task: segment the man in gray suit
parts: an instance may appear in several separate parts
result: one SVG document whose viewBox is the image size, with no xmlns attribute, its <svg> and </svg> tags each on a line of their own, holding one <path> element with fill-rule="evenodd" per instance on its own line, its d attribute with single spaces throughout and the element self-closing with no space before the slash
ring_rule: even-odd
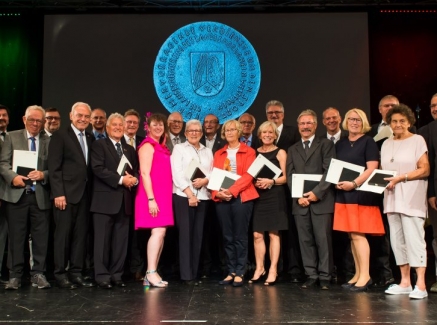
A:
<svg viewBox="0 0 437 325">
<path fill-rule="evenodd" d="M 24 259 L 24 246 L 27 241 L 27 231 L 29 223 L 32 240 L 32 251 L 33 261 L 30 272 L 32 285 L 41 289 L 51 287 L 44 275 L 46 264 L 46 258 L 48 242 L 49 220 L 49 211 L 51 207 L 48 184 L 48 147 L 50 138 L 40 132 L 44 124 L 45 111 L 42 107 L 34 105 L 27 108 L 23 120 L 26 129 L 13 131 L 6 135 L 0 156 L 0 175 L 4 178 L 2 199 L 6 202 L 6 211 L 9 234 L 9 244 L 8 265 L 10 273 L 10 278 L 5 289 L 18 289 L 21 285 L 21 278 L 23 273 Z M 38 153 L 37 168 L 23 175 L 18 174 L 12 170 L 13 150 L 34 151 Z"/>
<path fill-rule="evenodd" d="M 185 142 L 186 140 L 185 136 L 184 136 L 182 131 L 183 127 L 183 120 L 182 115 L 178 112 L 174 112 L 169 115 L 169 116 L 167 121 L 169 129 L 169 136 L 167 139 L 166 144 L 170 151 L 171 152 L 172 152 L 174 145 L 177 144 Z"/>
<path fill-rule="evenodd" d="M 325 181 L 331 159 L 335 157 L 335 150 L 333 141 L 320 137 L 315 136 L 317 125 L 317 117 L 315 112 L 311 110 L 305 110 L 298 116 L 298 126 L 301 140 L 291 146 L 288 151 L 287 162 L 287 181 L 291 190 L 292 186 L 292 174 L 316 174 L 323 175 L 320 182 L 305 184 L 302 198 L 293 198 L 292 212 L 295 217 L 304 268 L 309 279 L 301 286 L 305 289 L 315 286 L 320 279 L 320 289 L 329 289 L 333 265 L 332 244 L 332 220 L 334 209 L 334 191 L 330 183 Z"/>
</svg>

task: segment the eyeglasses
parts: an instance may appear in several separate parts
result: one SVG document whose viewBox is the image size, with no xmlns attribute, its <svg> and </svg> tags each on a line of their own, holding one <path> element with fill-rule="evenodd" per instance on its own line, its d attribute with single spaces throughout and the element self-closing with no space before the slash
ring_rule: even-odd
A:
<svg viewBox="0 0 437 325">
<path fill-rule="evenodd" d="M 359 118 L 348 118 L 348 121 L 352 123 L 362 123 L 362 120 Z"/>
<path fill-rule="evenodd" d="M 202 130 L 188 130 L 185 132 L 192 134 L 202 133 Z"/>
<path fill-rule="evenodd" d="M 43 124 L 43 120 L 34 119 L 30 118 L 27 118 L 26 121 L 31 124 L 35 123 L 39 124 Z"/>
<path fill-rule="evenodd" d="M 302 122 L 298 123 L 299 126 L 303 126 L 307 125 L 310 126 L 316 123 L 314 122 Z"/>
<path fill-rule="evenodd" d="M 170 123 L 177 124 L 183 124 L 183 121 L 173 120 L 169 120 Z"/>
<path fill-rule="evenodd" d="M 431 110 L 432 108 L 436 108 L 437 106 L 437 104 L 431 104 L 430 106 Z"/>
<path fill-rule="evenodd" d="M 266 113 L 268 114 L 266 115 L 278 115 L 284 113 L 281 111 L 271 111 Z"/>
<path fill-rule="evenodd" d="M 231 129 L 227 129 L 223 132 L 227 133 L 231 133 L 239 130 L 236 129 L 234 128 Z"/>
<path fill-rule="evenodd" d="M 241 121 L 240 123 L 244 125 L 252 125 L 255 124 L 251 121 Z"/>
<path fill-rule="evenodd" d="M 45 119 L 50 121 L 54 120 L 55 121 L 59 121 L 60 119 L 60 117 L 54 116 L 46 116 Z"/>
</svg>

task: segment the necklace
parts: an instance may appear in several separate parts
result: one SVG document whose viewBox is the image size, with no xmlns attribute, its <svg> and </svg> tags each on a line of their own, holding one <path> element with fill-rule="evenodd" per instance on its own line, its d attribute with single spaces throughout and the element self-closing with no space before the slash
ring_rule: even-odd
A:
<svg viewBox="0 0 437 325">
<path fill-rule="evenodd" d="M 276 148 L 276 146 L 274 145 L 272 146 L 270 146 L 266 148 L 263 146 L 261 148 L 263 152 L 268 152 L 268 150 L 271 151 L 268 149 L 272 149 L 272 150 Z"/>
<path fill-rule="evenodd" d="M 353 147 L 356 141 L 357 140 L 353 141 L 350 141 L 349 139 L 349 142 L 351 146 L 352 147 Z"/>
<path fill-rule="evenodd" d="M 390 162 L 392 162 L 393 164 L 394 160 L 394 155 L 396 154 L 400 147 L 402 143 L 400 143 L 398 147 L 397 147 L 395 151 L 394 149 L 395 145 L 395 141 L 393 141 L 392 152 L 392 159 L 391 157 Z"/>
<path fill-rule="evenodd" d="M 228 146 L 228 149 L 232 150 L 237 149 L 240 147 L 240 143 L 237 143 L 239 144 L 235 147 L 232 147 Z"/>
</svg>

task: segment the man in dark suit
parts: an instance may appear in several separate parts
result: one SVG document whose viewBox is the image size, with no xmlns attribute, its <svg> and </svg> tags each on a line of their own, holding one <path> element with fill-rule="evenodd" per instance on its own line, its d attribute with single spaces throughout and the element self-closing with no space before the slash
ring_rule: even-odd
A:
<svg viewBox="0 0 437 325">
<path fill-rule="evenodd" d="M 169 136 L 167 139 L 166 144 L 170 151 L 171 152 L 172 152 L 174 145 L 177 144 L 185 142 L 186 140 L 185 136 L 182 131 L 183 127 L 183 120 L 182 115 L 178 112 L 174 112 L 169 115 L 167 121 L 169 129 Z"/>
<path fill-rule="evenodd" d="M 280 101 L 274 100 L 270 100 L 266 105 L 266 110 L 267 120 L 274 122 L 276 125 L 280 134 L 276 144 L 279 148 L 288 151 L 289 147 L 300 140 L 300 136 L 298 130 L 295 126 L 287 126 L 283 124 L 284 116 L 285 115 L 284 106 Z"/>
<path fill-rule="evenodd" d="M 1 267 L 3 263 L 3 258 L 6 246 L 7 236 L 7 227 L 6 215 L 4 205 L 0 200 L 0 284 L 4 285 L 8 282 L 2 279 L 1 278 Z M 9 117 L 10 113 L 8 108 L 5 106 L 0 104 L 0 152 L 7 133 L 7 127 L 9 123 Z M 0 177 L 0 190 L 5 187 L 1 184 L 4 178 Z M 2 197 L 3 193 L 0 191 L 0 198 Z"/>
<path fill-rule="evenodd" d="M 31 279 L 32 285 L 41 289 L 51 287 L 45 278 L 49 223 L 49 210 L 51 206 L 49 197 L 47 161 L 48 155 L 49 137 L 40 133 L 44 124 L 45 111 L 42 107 L 34 105 L 27 108 L 23 121 L 25 125 L 25 129 L 13 131 L 6 135 L 0 155 L 0 173 L 3 178 L 2 200 L 6 201 L 6 212 L 9 234 L 9 247 L 8 264 L 10 275 L 9 281 L 6 285 L 6 289 L 18 289 L 21 285 L 21 279 L 23 274 L 24 258 L 24 247 L 28 239 L 28 225 L 33 239 L 32 246 L 32 252 Z M 18 174 L 12 168 L 14 156 L 14 150 L 31 151 L 37 152 L 36 169 L 23 175 Z M 24 182 L 30 180 L 28 184 Z"/>
<path fill-rule="evenodd" d="M 433 238 L 432 245 L 435 257 L 436 262 L 435 264 L 437 265 L 437 215 L 436 196 L 434 186 L 434 180 L 433 176 L 435 172 L 435 168 L 434 164 L 430 164 L 430 170 L 431 168 L 430 176 L 428 180 L 428 213 L 431 223 L 433 230 Z M 430 162 L 432 161 L 433 157 L 433 152 L 431 152 L 431 133 L 430 128 L 435 127 L 435 123 L 433 122 L 437 120 L 437 93 L 432 96 L 430 105 L 430 109 L 432 117 L 434 121 L 422 127 L 418 130 L 418 134 L 423 136 L 428 146 Z M 437 266 L 435 268 L 436 282 L 431 285 L 430 292 L 437 292 Z"/>
<path fill-rule="evenodd" d="M 245 113 L 237 120 L 241 123 L 243 131 L 242 130 L 242 135 L 240 138 L 240 142 L 244 142 L 245 143 L 249 146 L 256 150 L 260 147 L 260 142 L 258 136 L 254 131 L 256 126 L 256 122 L 255 118 L 252 114 L 246 113 Z"/>
<path fill-rule="evenodd" d="M 284 232 L 285 236 L 282 237 L 284 250 L 288 258 L 288 272 L 291 276 L 291 282 L 296 283 L 301 282 L 302 273 L 301 260 L 298 239 L 298 235 L 294 218 L 291 212 L 292 210 L 292 206 L 290 198 L 291 196 L 287 188 L 286 192 L 288 213 L 289 215 L 289 227 L 288 232 Z M 299 141 L 300 141 L 300 135 L 297 127 L 291 126 L 286 126 L 283 124 L 284 116 L 284 106 L 280 101 L 272 100 L 266 104 L 266 110 L 267 120 L 274 122 L 278 128 L 279 134 L 279 138 L 276 144 L 279 148 L 288 152 L 289 147 Z M 283 267 L 282 262 L 283 260 L 281 256 L 279 263 L 279 269 Z"/>
<path fill-rule="evenodd" d="M 216 267 L 224 271 L 225 267 L 225 256 L 221 233 L 218 221 L 214 202 L 210 200 L 207 207 L 207 212 L 208 218 L 205 218 L 204 225 L 204 234 L 202 240 L 202 247 L 200 263 L 201 274 L 202 278 L 206 278 L 210 276 L 215 267 Z M 226 141 L 222 139 L 219 131 L 220 127 L 218 118 L 213 114 L 207 114 L 203 121 L 203 136 L 199 141 L 208 148 L 212 150 L 213 154 L 225 145 Z"/>
<path fill-rule="evenodd" d="M 340 113 L 335 107 L 329 107 L 323 111 L 323 121 L 322 119 L 323 124 L 326 128 L 327 133 L 326 134 L 326 138 L 334 142 L 334 144 L 343 137 L 348 136 L 348 132 L 343 130 L 340 128 L 342 119 Z"/>
<path fill-rule="evenodd" d="M 144 260 L 146 255 L 147 235 L 150 231 L 143 229 L 134 230 L 134 218 L 130 218 L 129 238 L 130 240 L 128 247 L 129 254 L 128 255 L 129 265 L 130 271 L 136 281 L 142 281 L 145 264 Z M 130 109 L 125 112 L 124 117 L 125 122 L 124 127 L 124 136 L 121 140 L 123 147 L 126 143 L 136 149 L 144 139 L 144 137 L 137 134 L 140 124 L 140 115 L 135 109 Z M 135 190 L 133 189 L 132 197 L 135 193 Z"/>
<path fill-rule="evenodd" d="M 203 123 L 204 135 L 199 142 L 207 147 L 212 150 L 213 154 L 224 146 L 226 142 L 225 140 L 221 139 L 220 132 L 219 133 L 220 126 L 218 118 L 213 114 L 209 114 L 205 116 Z"/>
<path fill-rule="evenodd" d="M 54 275 L 60 288 L 74 289 L 78 286 L 91 287 L 95 285 L 83 279 L 86 240 L 89 227 L 89 200 L 92 174 L 89 162 L 90 158 L 89 150 L 94 139 L 93 135 L 85 130 L 89 125 L 91 114 L 91 108 L 87 103 L 78 102 L 73 105 L 70 115 L 71 125 L 54 133 L 50 140 L 48 165 L 51 187 L 51 196 L 54 200 L 54 217 L 56 226 L 54 236 L 55 252 L 54 250 L 55 268 Z"/>
<path fill-rule="evenodd" d="M 57 108 L 51 107 L 49 107 L 45 109 L 45 121 L 44 130 L 43 130 L 47 136 L 51 137 L 53 133 L 59 129 L 61 125 L 61 117 L 59 112 Z"/>
<path fill-rule="evenodd" d="M 108 117 L 106 131 L 108 138 L 93 142 L 91 153 L 91 164 L 94 175 L 92 203 L 90 210 L 93 214 L 94 227 L 95 231 L 94 240 L 94 257 L 95 279 L 100 288 L 109 289 L 113 287 L 111 283 L 122 288 L 126 286 L 121 277 L 127 252 L 129 229 L 129 221 L 133 214 L 133 200 L 131 188 L 138 184 L 138 161 L 136 153 L 132 146 L 120 143 L 124 133 L 124 119 L 122 115 L 115 113 Z M 120 175 L 118 169 L 123 155 L 130 162 L 132 175 L 127 172 Z"/>
<path fill-rule="evenodd" d="M 96 108 L 92 110 L 90 123 L 91 123 L 92 127 L 92 133 L 95 139 L 97 140 L 102 139 L 107 137 L 107 135 L 105 129 L 107 119 L 106 114 L 106 113 L 103 109 L 99 108 Z"/>
<path fill-rule="evenodd" d="M 380 207 L 385 231 L 385 235 L 381 236 L 368 236 L 371 254 L 371 271 L 376 274 L 372 277 L 376 280 L 374 283 L 374 287 L 384 288 L 395 282 L 390 264 L 390 250 L 391 252 L 389 229 L 387 215 L 383 213 L 383 201 L 381 198 Z M 392 135 L 392 132 L 389 126 L 386 122 L 386 116 L 389 110 L 391 110 L 394 106 L 399 105 L 399 99 L 392 95 L 386 95 L 379 101 L 379 111 L 382 117 L 381 122 L 372 125 L 368 136 L 375 137 L 380 132 L 385 132 L 387 129 Z M 380 151 L 383 143 L 388 137 L 384 137 L 376 142 Z M 416 133 L 416 129 L 413 125 L 410 129 L 411 132 Z"/>
<path fill-rule="evenodd" d="M 315 112 L 311 110 L 305 110 L 298 116 L 298 123 L 301 140 L 290 147 L 288 151 L 287 162 L 287 181 L 291 191 L 292 186 L 293 174 L 316 174 L 323 175 L 321 181 L 316 185 L 305 189 L 301 198 L 293 198 L 293 208 L 292 212 L 295 217 L 298 233 L 304 269 L 308 277 L 307 281 L 302 285 L 303 289 L 314 287 L 319 280 L 321 289 L 329 289 L 330 280 L 333 269 L 332 238 L 332 223 L 335 195 L 331 184 L 325 181 L 331 159 L 335 157 L 335 149 L 333 141 L 315 136 L 317 125 L 317 117 Z"/>
</svg>

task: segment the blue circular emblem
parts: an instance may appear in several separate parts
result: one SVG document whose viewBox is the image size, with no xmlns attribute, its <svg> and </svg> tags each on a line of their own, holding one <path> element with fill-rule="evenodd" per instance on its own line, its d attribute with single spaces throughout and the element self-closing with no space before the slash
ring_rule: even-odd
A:
<svg viewBox="0 0 437 325">
<path fill-rule="evenodd" d="M 181 113 L 185 121 L 192 119 L 198 119 L 202 121 L 206 115 L 213 114 L 217 116 L 221 123 L 238 117 L 248 109 L 255 99 L 259 91 L 261 76 L 259 61 L 255 50 L 246 38 L 236 30 L 226 25 L 215 22 L 197 22 L 183 27 L 174 32 L 164 43 L 158 53 L 154 67 L 154 83 L 157 94 L 163 105 L 170 113 L 176 111 Z"/>
</svg>

